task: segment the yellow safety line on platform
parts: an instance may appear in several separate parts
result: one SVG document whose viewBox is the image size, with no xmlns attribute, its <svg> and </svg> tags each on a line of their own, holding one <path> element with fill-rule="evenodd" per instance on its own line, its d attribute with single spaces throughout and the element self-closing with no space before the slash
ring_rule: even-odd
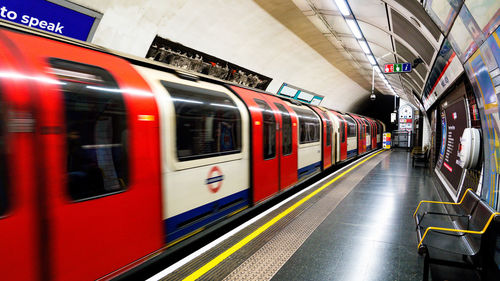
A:
<svg viewBox="0 0 500 281">
<path fill-rule="evenodd" d="M 186 281 L 198 279 L 225 259 L 241 248 L 277 222 L 291 212 L 314 196 L 333 183 L 357 167 L 373 157 L 384 151 L 385 150 L 381 150 L 365 159 L 347 170 L 339 175 L 316 190 L 293 205 L 269 221 L 228 249 L 196 271 L 191 274 L 184 279 L 182 279 Z"/>
</svg>

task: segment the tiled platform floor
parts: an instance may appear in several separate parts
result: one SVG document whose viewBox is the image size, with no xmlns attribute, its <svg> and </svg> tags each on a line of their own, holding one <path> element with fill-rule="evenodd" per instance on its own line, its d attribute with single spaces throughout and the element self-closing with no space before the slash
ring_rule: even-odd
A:
<svg viewBox="0 0 500 281">
<path fill-rule="evenodd" d="M 420 167 L 414 169 L 411 165 L 411 160 L 409 152 L 396 150 L 392 152 L 374 167 L 312 234 L 298 250 L 276 274 L 272 280 L 401 280 L 409 281 L 422 279 L 423 259 L 419 257 L 416 250 L 417 246 L 412 215 L 420 200 L 438 199 L 429 169 Z"/>
</svg>

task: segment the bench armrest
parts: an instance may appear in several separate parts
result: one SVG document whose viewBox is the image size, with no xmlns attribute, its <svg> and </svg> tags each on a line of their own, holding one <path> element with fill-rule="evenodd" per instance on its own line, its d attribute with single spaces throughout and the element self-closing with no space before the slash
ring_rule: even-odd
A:
<svg viewBox="0 0 500 281">
<path fill-rule="evenodd" d="M 472 192 L 472 189 L 468 188 L 462 197 L 461 201 L 457 203 L 450 202 L 434 201 L 422 200 L 418 205 L 416 210 L 413 215 L 414 219 L 419 209 L 422 204 L 422 203 L 439 204 L 456 205 L 460 205 L 463 201 L 467 192 Z"/>
<path fill-rule="evenodd" d="M 481 231 L 477 231 L 460 229 L 449 228 L 435 227 L 427 227 L 417 247 L 417 249 L 419 249 L 423 242 L 426 236 L 429 231 L 433 231 L 440 230 L 438 231 L 458 232 L 462 233 L 475 234 L 482 235 L 486 231 L 494 217 L 500 215 L 499 211 L 494 213 L 492 214 L 482 230 Z"/>
</svg>

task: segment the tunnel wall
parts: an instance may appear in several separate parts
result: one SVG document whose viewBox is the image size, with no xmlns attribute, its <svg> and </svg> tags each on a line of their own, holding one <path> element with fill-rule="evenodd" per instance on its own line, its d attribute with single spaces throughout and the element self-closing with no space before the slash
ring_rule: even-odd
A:
<svg viewBox="0 0 500 281">
<path fill-rule="evenodd" d="M 357 84 L 332 65 L 313 49 L 254 2 L 250 0 L 234 0 L 230 1 L 210 0 L 201 1 L 195 0 L 143 0 L 71 0 L 77 4 L 104 14 L 93 38 L 93 43 L 141 57 L 145 56 L 155 36 L 159 36 L 243 67 L 269 77 L 273 79 L 267 90 L 275 94 L 284 81 L 326 97 L 322 105 L 342 111 L 352 111 L 355 103 L 360 99 L 369 97 L 368 91 Z"/>
</svg>

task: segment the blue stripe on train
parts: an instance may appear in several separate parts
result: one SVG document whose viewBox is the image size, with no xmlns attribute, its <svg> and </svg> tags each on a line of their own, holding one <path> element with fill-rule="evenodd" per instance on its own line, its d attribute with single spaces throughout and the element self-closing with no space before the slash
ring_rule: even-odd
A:
<svg viewBox="0 0 500 281">
<path fill-rule="evenodd" d="M 320 161 L 318 162 L 317 162 L 299 169 L 298 172 L 298 178 L 299 180 L 303 177 L 312 173 L 321 168 L 321 161 Z"/>
<path fill-rule="evenodd" d="M 357 148 L 349 151 L 347 151 L 347 158 L 355 157 L 357 154 Z"/>
<path fill-rule="evenodd" d="M 166 236 L 165 238 L 167 243 L 171 242 L 200 228 L 209 223 L 214 221 L 235 211 L 249 205 L 249 190 L 244 190 L 231 195 L 204 205 L 183 213 L 164 220 L 164 225 Z"/>
</svg>

